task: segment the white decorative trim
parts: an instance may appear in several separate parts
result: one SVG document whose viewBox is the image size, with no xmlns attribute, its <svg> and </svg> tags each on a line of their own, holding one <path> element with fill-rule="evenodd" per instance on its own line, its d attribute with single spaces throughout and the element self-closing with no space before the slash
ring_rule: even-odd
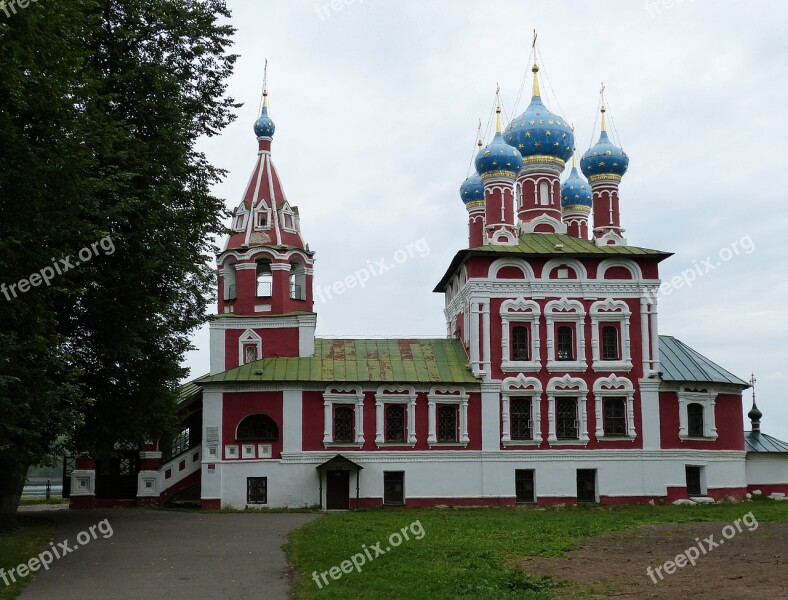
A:
<svg viewBox="0 0 788 600">
<path fill-rule="evenodd" d="M 301 315 L 270 317 L 237 317 L 218 318 L 210 321 L 209 327 L 212 329 L 219 329 L 223 330 L 232 329 L 245 329 L 250 328 L 265 329 L 288 328 L 299 326 L 316 326 L 317 314 L 305 314 Z"/>
<path fill-rule="evenodd" d="M 239 338 L 238 342 L 239 358 L 238 366 L 247 364 L 245 353 L 245 347 L 247 346 L 254 345 L 256 354 L 256 360 L 259 360 L 263 358 L 262 349 L 262 338 L 251 329 L 247 329 Z"/>
<path fill-rule="evenodd" d="M 414 386 L 397 387 L 381 385 L 376 392 L 376 433 L 375 442 L 377 446 L 415 446 L 417 441 L 416 432 L 416 401 L 417 395 Z M 385 404 L 402 404 L 406 406 L 406 440 L 401 442 L 386 442 L 385 437 Z"/>
<path fill-rule="evenodd" d="M 70 494 L 72 497 L 81 496 L 95 496 L 95 470 L 76 470 L 76 469 L 71 472 L 71 487 Z"/>
<path fill-rule="evenodd" d="M 679 438 L 683 440 L 696 440 L 713 442 L 718 438 L 718 434 L 716 426 L 716 401 L 717 393 L 714 389 L 706 387 L 698 388 L 684 385 L 678 390 L 679 416 Z M 703 415 L 703 423 L 704 433 L 703 437 L 692 436 L 688 435 L 688 404 L 695 403 L 702 405 L 704 410 Z"/>
<path fill-rule="evenodd" d="M 595 412 L 596 422 L 595 435 L 598 440 L 605 439 L 623 439 L 618 436 L 605 436 L 603 418 L 603 398 L 622 397 L 626 399 L 626 438 L 633 439 L 637 436 L 634 418 L 634 385 L 629 379 L 612 374 L 608 377 L 598 379 L 594 382 L 593 389 L 595 400 Z"/>
<path fill-rule="evenodd" d="M 593 303 L 590 310 L 592 330 L 592 368 L 596 371 L 631 371 L 633 367 L 631 356 L 630 320 L 631 312 L 625 301 L 608 298 Z M 620 359 L 611 361 L 601 359 L 600 322 L 619 322 L 619 336 L 618 340 Z"/>
<path fill-rule="evenodd" d="M 583 379 L 567 375 L 551 378 L 547 386 L 548 402 L 548 414 L 549 424 L 548 441 L 551 446 L 587 444 L 589 440 L 587 429 L 587 412 L 586 407 L 588 387 Z M 556 433 L 557 421 L 555 402 L 556 397 L 577 397 L 578 440 L 559 440 Z"/>
<path fill-rule="evenodd" d="M 608 230 L 600 237 L 595 237 L 594 242 L 596 246 L 619 245 L 627 245 L 627 239 L 620 234 L 624 231 L 623 229 L 619 231 L 613 230 Z M 599 232 L 604 231 L 608 226 L 604 226 L 602 227 L 595 227 L 594 232 L 595 236 Z"/>
<path fill-rule="evenodd" d="M 501 339 L 502 355 L 501 369 L 505 372 L 520 372 L 524 371 L 537 372 L 541 369 L 541 348 L 539 330 L 539 318 L 541 314 L 541 310 L 538 304 L 532 300 L 527 300 L 521 297 L 514 300 L 503 301 L 500 311 L 502 323 L 502 335 Z M 528 338 L 530 354 L 530 361 L 513 361 L 511 357 L 510 331 L 512 324 L 522 322 L 530 324 Z"/>
<path fill-rule="evenodd" d="M 494 260 L 488 270 L 488 278 L 491 280 L 497 280 L 500 270 L 506 267 L 514 267 L 522 271 L 524 280 L 534 280 L 535 276 L 531 266 L 526 260 L 519 258 L 505 257 Z"/>
<path fill-rule="evenodd" d="M 549 372 L 579 371 L 583 372 L 587 370 L 586 357 L 585 334 L 584 322 L 586 314 L 582 303 L 577 300 L 570 300 L 564 297 L 559 300 L 551 301 L 546 304 L 545 313 L 547 328 L 547 368 Z M 556 359 L 555 322 L 564 323 L 571 323 L 575 325 L 573 338 L 575 354 L 575 359 L 571 361 L 560 361 Z"/>
<path fill-rule="evenodd" d="M 360 387 L 344 388 L 333 386 L 328 386 L 324 393 L 324 435 L 323 440 L 325 447 L 333 444 L 342 446 L 363 445 L 365 441 L 363 430 L 363 411 L 364 393 Z M 347 404 L 354 405 L 355 427 L 355 436 L 353 445 L 352 443 L 334 442 L 333 411 L 334 404 Z"/>
<path fill-rule="evenodd" d="M 521 221 L 519 226 L 520 230 L 523 234 L 529 234 L 534 233 L 537 226 L 546 224 L 552 227 L 555 234 L 566 234 L 567 229 L 566 224 L 561 221 L 561 220 L 546 214 L 542 214 L 532 219 L 525 222 Z M 544 209 L 544 205 L 539 204 L 536 208 Z M 535 210 L 533 208 L 523 210 Z"/>
<path fill-rule="evenodd" d="M 542 389 L 541 382 L 536 377 L 528 377 L 520 374 L 515 377 L 509 377 L 504 379 L 501 386 L 502 406 L 501 416 L 502 424 L 501 440 L 504 445 L 525 445 L 532 444 L 537 445 L 542 442 L 541 427 L 541 401 Z M 512 397 L 524 397 L 530 397 L 531 401 L 532 440 L 511 440 L 510 403 Z"/>
<path fill-rule="evenodd" d="M 459 406 L 459 440 L 456 444 L 448 443 L 451 445 L 458 445 L 467 446 L 470 440 L 468 433 L 468 400 L 469 396 L 463 387 L 458 387 L 432 386 L 427 396 L 428 400 L 428 437 L 427 441 L 430 446 L 439 445 L 437 438 L 437 404 L 448 405 L 453 404 Z M 445 445 L 446 441 L 439 444 Z"/>
<path fill-rule="evenodd" d="M 632 277 L 631 276 L 631 281 L 637 282 L 641 282 L 643 278 L 641 269 L 638 263 L 634 261 L 617 258 L 608 258 L 600 261 L 597 267 L 597 279 L 605 280 L 605 276 L 608 269 L 616 267 L 622 267 L 629 271 Z M 606 281 L 630 281 L 630 280 L 609 279 Z"/>
<path fill-rule="evenodd" d="M 557 279 L 550 279 L 550 274 L 553 269 L 565 266 L 572 268 L 575 272 L 576 278 L 569 281 L 588 281 L 588 276 L 586 268 L 579 260 L 573 258 L 557 257 L 547 261 L 543 267 L 541 273 L 541 280 L 545 282 L 555 282 Z"/>
</svg>

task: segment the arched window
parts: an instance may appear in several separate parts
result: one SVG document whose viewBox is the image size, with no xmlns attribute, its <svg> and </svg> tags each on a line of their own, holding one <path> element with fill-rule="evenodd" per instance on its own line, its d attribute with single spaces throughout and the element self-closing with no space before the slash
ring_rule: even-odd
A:
<svg viewBox="0 0 788 600">
<path fill-rule="evenodd" d="M 550 205 L 550 199 L 549 186 L 547 182 L 544 181 L 539 184 L 539 191 L 540 203 L 542 206 L 546 206 Z"/>
<path fill-rule="evenodd" d="M 270 297 L 272 294 L 272 289 L 273 279 L 270 260 L 263 259 L 257 262 L 256 275 L 256 279 L 257 283 L 256 288 L 256 297 Z"/>
<path fill-rule="evenodd" d="M 512 330 L 512 360 L 517 361 L 530 361 L 529 350 L 528 329 L 524 326 L 515 326 Z"/>
<path fill-rule="evenodd" d="M 557 360 L 562 361 L 570 361 L 574 359 L 574 350 L 573 331 L 571 327 L 567 326 L 561 326 L 557 328 Z"/>
<path fill-rule="evenodd" d="M 691 403 L 687 405 L 687 413 L 688 419 L 687 423 L 688 427 L 688 435 L 700 437 L 704 436 L 704 406 L 699 403 Z"/>
<path fill-rule="evenodd" d="M 299 262 L 293 261 L 290 264 L 289 284 L 290 288 L 290 299 L 305 300 L 306 298 L 306 291 L 305 286 L 306 282 L 305 271 L 305 266 Z"/>
<path fill-rule="evenodd" d="M 617 397 L 604 398 L 603 404 L 604 408 L 603 421 L 604 436 L 623 436 L 627 435 L 626 417 L 626 403 L 625 398 Z"/>
<path fill-rule="evenodd" d="M 618 329 L 611 325 L 602 327 L 602 360 L 620 360 Z"/>
<path fill-rule="evenodd" d="M 262 414 L 256 414 L 245 417 L 238 426 L 236 437 L 238 441 L 274 441 L 279 439 L 279 429 L 275 421 L 269 416 Z"/>
<path fill-rule="evenodd" d="M 230 263 L 225 266 L 224 273 L 224 300 L 232 300 L 236 298 L 236 267 L 235 263 Z"/>
</svg>

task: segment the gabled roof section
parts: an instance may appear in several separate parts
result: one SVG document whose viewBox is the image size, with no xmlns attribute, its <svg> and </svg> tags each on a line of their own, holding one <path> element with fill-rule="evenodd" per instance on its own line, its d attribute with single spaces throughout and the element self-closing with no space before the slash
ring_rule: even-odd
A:
<svg viewBox="0 0 788 600">
<path fill-rule="evenodd" d="M 784 453 L 788 454 L 788 443 L 782 441 L 759 431 L 745 431 L 745 449 L 747 452 L 762 453 Z"/>
<path fill-rule="evenodd" d="M 178 404 L 184 404 L 189 402 L 202 393 L 202 388 L 195 383 L 198 380 L 208 375 L 205 375 L 181 385 L 178 390 L 179 396 Z"/>
<path fill-rule="evenodd" d="M 490 245 L 469 249 L 460 250 L 455 256 L 443 277 L 433 292 L 443 293 L 446 284 L 457 268 L 471 256 L 490 256 L 496 258 L 504 256 L 541 257 L 552 257 L 561 256 L 577 258 L 590 257 L 604 258 L 614 256 L 621 256 L 634 258 L 641 257 L 655 258 L 658 262 L 670 257 L 672 253 L 656 250 L 624 245 L 611 245 L 597 246 L 592 241 L 576 238 L 568 235 L 535 233 L 522 235 L 516 245 Z"/>
<path fill-rule="evenodd" d="M 350 382 L 359 383 L 372 382 L 472 384 L 478 382 L 468 367 L 468 358 L 460 341 L 452 339 L 319 339 L 315 339 L 315 354 L 311 357 L 294 358 L 274 357 L 253 362 L 228 371 L 199 379 L 198 384 L 225 382 L 319 382 L 323 383 Z"/>
<path fill-rule="evenodd" d="M 660 335 L 659 340 L 661 377 L 663 381 L 711 383 L 722 383 L 740 386 L 744 389 L 750 387 L 748 383 L 737 377 L 677 339 L 671 336 Z"/>
</svg>

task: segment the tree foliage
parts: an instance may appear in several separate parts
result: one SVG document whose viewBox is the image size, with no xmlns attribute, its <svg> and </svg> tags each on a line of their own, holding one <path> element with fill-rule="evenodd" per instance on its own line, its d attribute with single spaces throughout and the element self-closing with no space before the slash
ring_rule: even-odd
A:
<svg viewBox="0 0 788 600">
<path fill-rule="evenodd" d="M 226 96 L 226 84 L 236 57 L 229 53 L 232 33 L 224 0 L 71 0 L 67 3 L 40 2 L 7 17 L 0 11 L 0 55 L 4 56 L 0 89 L 0 279 L 10 297 L 0 296 L 0 529 L 11 525 L 26 469 L 65 445 L 100 456 L 109 455 L 117 442 L 140 442 L 175 425 L 176 386 L 185 373 L 180 364 L 189 345 L 189 334 L 204 320 L 215 277 L 208 261 L 215 250 L 211 241 L 223 231 L 224 203 L 210 192 L 223 175 L 194 146 L 200 137 L 218 134 L 231 120 L 235 102 Z M 54 278 L 14 297 L 8 287 L 69 256 L 74 266 Z"/>
</svg>

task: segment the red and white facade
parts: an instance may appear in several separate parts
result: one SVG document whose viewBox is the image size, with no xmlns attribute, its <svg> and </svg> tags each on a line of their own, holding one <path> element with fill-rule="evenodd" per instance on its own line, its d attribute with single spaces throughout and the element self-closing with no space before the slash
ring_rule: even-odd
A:
<svg viewBox="0 0 788 600">
<path fill-rule="evenodd" d="M 321 371 L 299 378 L 325 349 L 336 362 L 346 361 L 356 345 L 335 340 L 316 340 L 312 288 L 314 256 L 301 236 L 298 210 L 289 203 L 271 157 L 271 138 L 262 136 L 248 188 L 233 217 L 232 234 L 219 258 L 218 317 L 210 323 L 210 371 L 184 404 L 197 417 L 187 449 L 164 464 L 156 441 L 143 450 L 136 503 L 163 502 L 191 485 L 205 508 L 260 506 L 349 508 L 403 503 L 408 506 L 465 505 L 563 504 L 584 501 L 613 504 L 676 500 L 690 496 L 742 498 L 759 478 L 769 481 L 775 491 L 788 491 L 788 481 L 760 460 L 757 474 L 749 473 L 742 418 L 742 392 L 748 384 L 721 369 L 717 377 L 678 363 L 682 356 L 713 364 L 673 338 L 660 338 L 658 324 L 659 263 L 669 254 L 626 246 L 619 220 L 618 181 L 593 181 L 594 226 L 567 228 L 560 210 L 560 170 L 556 160 L 526 161 L 516 178 L 487 179 L 485 203 L 469 205 L 469 247 L 459 252 L 435 291 L 444 294 L 448 337 L 465 352 L 466 372 L 460 377 L 393 377 L 380 356 L 380 377 L 321 378 Z M 89 506 L 96 468 L 84 460 L 71 475 L 74 505 Z M 386 340 L 405 356 L 416 346 L 414 340 Z M 531 202 L 544 186 L 552 202 Z M 671 350 L 671 365 L 663 364 L 662 349 Z"/>
</svg>

